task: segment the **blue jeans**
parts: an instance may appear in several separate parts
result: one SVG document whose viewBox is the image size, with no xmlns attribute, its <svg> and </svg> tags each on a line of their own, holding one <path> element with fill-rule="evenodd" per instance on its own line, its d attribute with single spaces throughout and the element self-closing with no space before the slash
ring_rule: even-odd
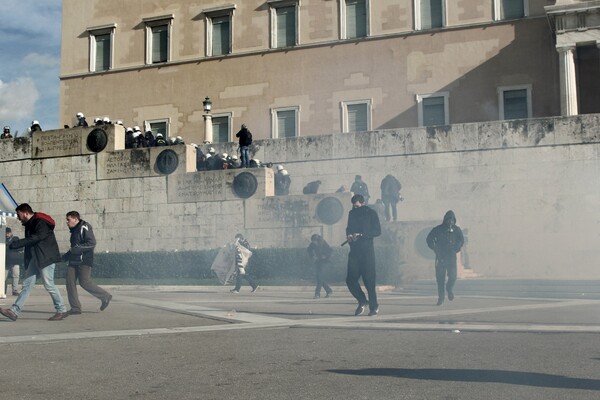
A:
<svg viewBox="0 0 600 400">
<path fill-rule="evenodd" d="M 249 146 L 240 146 L 240 156 L 241 164 L 242 168 L 248 168 L 250 159 L 249 154 Z"/>
<path fill-rule="evenodd" d="M 15 314 L 20 315 L 26 301 L 35 285 L 38 273 L 41 276 L 44 287 L 51 297 L 57 312 L 66 313 L 66 308 L 59 290 L 54 283 L 54 278 L 55 264 L 51 264 L 40 270 L 31 265 L 27 268 L 25 278 L 23 281 L 23 288 L 20 294 L 11 308 Z"/>
</svg>

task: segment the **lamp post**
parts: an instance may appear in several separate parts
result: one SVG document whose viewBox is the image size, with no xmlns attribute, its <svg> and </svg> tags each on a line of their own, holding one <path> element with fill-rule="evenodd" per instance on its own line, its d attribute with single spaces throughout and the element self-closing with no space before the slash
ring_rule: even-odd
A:
<svg viewBox="0 0 600 400">
<path fill-rule="evenodd" d="M 212 107 L 212 102 L 208 96 L 207 96 L 203 102 L 204 115 L 203 115 L 205 127 L 205 137 L 204 144 L 211 144 L 213 140 L 212 117 L 211 113 Z"/>
</svg>

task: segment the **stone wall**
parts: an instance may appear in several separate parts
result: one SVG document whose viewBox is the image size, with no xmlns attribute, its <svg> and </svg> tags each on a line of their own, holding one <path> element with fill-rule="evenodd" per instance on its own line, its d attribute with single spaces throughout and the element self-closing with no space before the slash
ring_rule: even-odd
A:
<svg viewBox="0 0 600 400">
<path fill-rule="evenodd" d="M 31 146 L 11 140 L 0 141 L 0 177 L 18 202 L 29 202 L 34 208 L 56 217 L 61 248 L 66 249 L 68 236 L 63 214 L 70 210 L 78 210 L 94 227 L 98 241 L 98 251 L 194 250 L 218 247 L 231 239 L 237 231 L 247 234 L 252 244 L 261 247 L 305 247 L 312 233 L 319 232 L 334 246 L 343 241 L 350 193 L 334 193 L 342 185 L 349 188 L 356 174 L 360 174 L 369 186 L 372 201 L 379 197 L 379 182 L 389 172 L 401 181 L 404 201 L 399 204 L 399 223 L 383 223 L 385 234 L 377 242 L 398 245 L 400 264 L 417 276 L 432 276 L 432 261 L 422 248 L 423 237 L 449 208 L 456 212 L 459 225 L 468 231 L 468 243 L 462 258 L 478 274 L 489 277 L 574 278 L 600 278 L 597 266 L 600 254 L 600 120 L 599 114 L 575 117 L 456 125 L 436 128 L 420 128 L 257 141 L 253 149 L 256 159 L 284 164 L 292 178 L 291 196 L 275 198 L 269 188 L 272 177 L 272 170 L 250 170 L 264 186 L 246 200 L 231 193 L 231 181 L 241 170 L 202 173 L 190 172 L 189 165 L 168 175 L 157 172 L 149 160 L 150 172 L 143 170 L 129 177 L 108 175 L 105 160 L 111 158 L 130 159 L 133 150 L 106 150 L 96 153 L 50 158 L 32 158 Z M 328 226 L 316 211 L 325 198 L 338 199 L 343 217 Z M 180 187 L 199 185 L 198 202 L 172 195 L 174 185 Z M 323 181 L 318 195 L 302 195 L 304 184 L 317 179 Z M 195 156 L 193 146 L 173 146 L 179 158 L 187 161 Z M 234 143 L 215 147 L 232 155 L 237 151 Z M 208 186 L 210 181 L 223 193 L 216 197 Z"/>
</svg>

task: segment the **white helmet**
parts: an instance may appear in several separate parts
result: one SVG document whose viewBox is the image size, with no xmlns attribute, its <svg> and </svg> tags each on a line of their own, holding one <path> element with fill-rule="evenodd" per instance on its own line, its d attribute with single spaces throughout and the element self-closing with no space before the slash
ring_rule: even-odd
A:
<svg viewBox="0 0 600 400">
<path fill-rule="evenodd" d="M 182 137 L 181 136 L 177 136 L 176 139 L 181 140 L 182 140 Z"/>
<path fill-rule="evenodd" d="M 136 131 L 133 133 L 133 137 L 136 138 L 141 135 L 141 132 L 140 131 Z"/>
<path fill-rule="evenodd" d="M 84 118 L 84 114 L 82 112 L 78 112 L 76 115 L 76 117 L 80 119 L 83 118 Z"/>
<path fill-rule="evenodd" d="M 103 120 L 104 123 L 106 123 L 110 124 L 111 123 L 111 119 L 110 121 L 109 117 L 104 117 Z"/>
<path fill-rule="evenodd" d="M 131 127 L 127 127 L 126 130 L 126 132 L 132 132 L 133 134 L 133 129 Z"/>
<path fill-rule="evenodd" d="M 199 146 L 197 144 L 193 143 L 191 143 L 191 147 L 192 146 L 197 149 Z"/>
<path fill-rule="evenodd" d="M 232 158 L 232 160 L 238 160 L 238 156 L 237 155 L 233 155 Z"/>
<path fill-rule="evenodd" d="M 254 160 L 256 164 L 260 164 L 260 160 L 258 159 L 252 159 Z"/>
<path fill-rule="evenodd" d="M 214 147 L 210 147 L 209 149 L 209 153 L 215 153 L 215 151 Z"/>
<path fill-rule="evenodd" d="M 161 137 L 162 139 L 163 135 L 162 133 L 157 133 L 156 137 L 159 138 L 157 137 Z"/>
<path fill-rule="evenodd" d="M 138 126 L 134 126 L 133 130 L 136 132 L 141 132 L 140 127 Z"/>
<path fill-rule="evenodd" d="M 225 159 L 229 156 L 228 155 L 227 153 L 222 153 L 222 158 Z"/>
<path fill-rule="evenodd" d="M 277 165 L 277 171 L 281 171 L 285 169 L 284 168 L 282 165 Z"/>
<path fill-rule="evenodd" d="M 95 120 L 94 121 L 95 123 L 101 121 L 101 118 L 97 117 L 93 119 Z"/>
<path fill-rule="evenodd" d="M 282 175 L 287 176 L 288 175 L 288 171 L 284 169 L 284 170 L 281 171 Z"/>
<path fill-rule="evenodd" d="M 118 120 L 117 119 L 116 124 L 119 125 L 123 126 L 123 121 L 122 120 Z"/>
<path fill-rule="evenodd" d="M 206 157 L 207 159 L 213 156 L 209 153 L 210 154 L 206 154 Z"/>
<path fill-rule="evenodd" d="M 37 120 L 33 120 L 31 124 L 32 125 L 39 125 L 39 122 Z"/>
</svg>

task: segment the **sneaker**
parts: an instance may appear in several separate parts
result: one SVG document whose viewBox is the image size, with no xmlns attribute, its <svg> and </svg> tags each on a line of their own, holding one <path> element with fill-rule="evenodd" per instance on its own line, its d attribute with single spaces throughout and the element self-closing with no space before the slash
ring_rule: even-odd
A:
<svg viewBox="0 0 600 400">
<path fill-rule="evenodd" d="M 314 294 L 313 299 L 320 299 L 320 295 L 315 295 Z"/>
<path fill-rule="evenodd" d="M 109 305 L 109 304 L 112 299 L 112 295 L 109 295 L 107 299 L 103 300 L 101 304 L 100 311 L 104 311 Z"/>
<path fill-rule="evenodd" d="M 444 303 L 444 299 L 442 296 L 440 299 L 439 297 L 436 305 L 438 306 L 440 306 Z"/>
<path fill-rule="evenodd" d="M 330 298 L 333 294 L 334 293 L 330 292 L 326 294 L 325 298 Z"/>
<path fill-rule="evenodd" d="M 369 314 L 368 312 L 368 316 L 375 316 L 377 315 L 379 311 L 379 307 L 374 308 L 376 309 L 370 309 Z"/>
<path fill-rule="evenodd" d="M 234 289 L 230 290 L 230 293 L 237 294 L 241 293 L 238 291 L 240 290 Z"/>
<path fill-rule="evenodd" d="M 362 315 L 364 313 L 365 309 L 365 305 L 361 304 L 359 304 L 356 310 L 354 315 L 357 316 Z"/>
<path fill-rule="evenodd" d="M 12 293 L 13 296 L 17 296 L 21 293 L 19 291 L 15 290 L 13 290 Z"/>
<path fill-rule="evenodd" d="M 256 285 L 256 286 L 252 288 L 251 293 L 253 293 L 257 291 L 259 287 L 259 285 Z"/>
<path fill-rule="evenodd" d="M 0 308 L 0 313 L 12 321 L 16 321 L 18 317 L 11 309 L 8 309 Z"/>
<path fill-rule="evenodd" d="M 449 301 L 453 301 L 454 299 L 454 295 L 452 291 L 448 291 L 448 299 Z"/>
<path fill-rule="evenodd" d="M 64 319 L 68 317 L 69 315 L 67 312 L 61 313 L 62 312 L 58 312 L 48 319 L 50 321 L 59 321 Z"/>
</svg>

